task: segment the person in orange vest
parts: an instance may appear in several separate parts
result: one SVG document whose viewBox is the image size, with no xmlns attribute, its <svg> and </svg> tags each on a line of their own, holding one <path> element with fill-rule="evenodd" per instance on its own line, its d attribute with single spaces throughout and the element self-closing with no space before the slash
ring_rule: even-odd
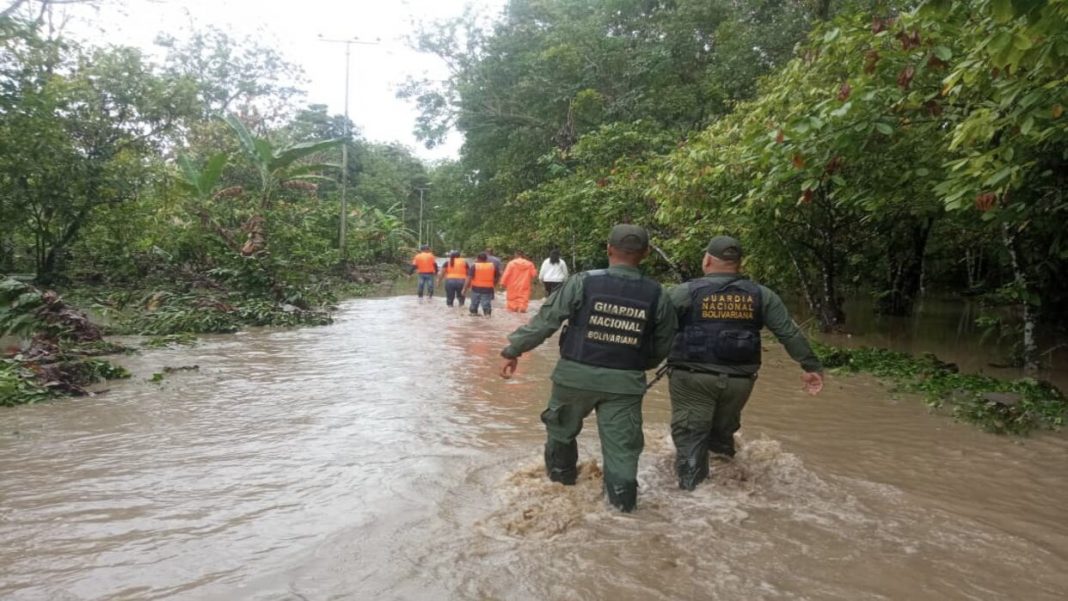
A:
<svg viewBox="0 0 1068 601">
<path fill-rule="evenodd" d="M 514 312 L 527 312 L 530 296 L 532 282 L 537 276 L 537 268 L 522 252 L 516 251 L 516 257 L 507 264 L 501 279 L 501 285 L 507 292 L 507 310 Z"/>
<path fill-rule="evenodd" d="M 439 276 L 439 285 L 443 281 L 446 294 L 446 302 L 448 307 L 453 307 L 454 300 L 458 299 L 460 308 L 464 306 L 465 300 L 464 289 L 469 268 L 468 261 L 460 256 L 460 251 L 453 250 L 449 253 L 449 258 Z"/>
<path fill-rule="evenodd" d="M 475 263 L 470 266 L 464 289 L 465 293 L 470 292 L 471 303 L 469 311 L 471 315 L 477 315 L 480 305 L 484 315 L 489 316 L 492 311 L 491 303 L 494 297 L 495 285 L 501 275 L 495 264 L 489 261 L 487 253 L 478 253 Z"/>
<path fill-rule="evenodd" d="M 434 280 L 438 270 L 436 258 L 430 250 L 430 246 L 424 244 L 421 248 L 421 252 L 415 255 L 412 261 L 409 271 L 409 275 L 418 271 L 418 285 L 417 292 L 419 299 L 423 298 L 425 288 L 429 298 L 432 298 L 434 293 Z"/>
</svg>

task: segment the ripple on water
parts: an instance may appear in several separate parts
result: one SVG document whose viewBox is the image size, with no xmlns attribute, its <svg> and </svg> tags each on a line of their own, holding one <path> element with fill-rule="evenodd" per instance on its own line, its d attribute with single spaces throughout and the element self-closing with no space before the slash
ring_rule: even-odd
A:
<svg viewBox="0 0 1068 601">
<path fill-rule="evenodd" d="M 135 375 L 103 396 L 7 410 L 0 445 L 0 597 L 7 599 L 290 599 L 294 598 L 517 599 L 1058 599 L 1068 585 L 1068 535 L 1063 521 L 1068 475 L 1060 466 L 1068 448 L 1064 435 L 1040 436 L 1019 444 L 929 414 L 914 398 L 896 398 L 868 378 L 830 378 L 824 395 L 813 400 L 801 394 L 797 370 L 774 345 L 745 415 L 738 456 L 691 494 L 676 488 L 664 383 L 645 399 L 646 449 L 639 466 L 639 511 L 623 516 L 604 505 L 594 419 L 580 437 L 582 480 L 573 488 L 551 483 L 542 474 L 540 413 L 548 395 L 548 378 L 557 355 L 554 339 L 522 358 L 516 378 L 505 382 L 495 376 L 505 335 L 526 318 L 501 312 L 486 320 L 407 297 L 345 301 L 333 326 L 210 337 L 193 348 L 163 349 L 121 359 Z M 200 370 L 169 375 L 161 385 L 146 381 L 163 367 L 196 364 Z"/>
</svg>

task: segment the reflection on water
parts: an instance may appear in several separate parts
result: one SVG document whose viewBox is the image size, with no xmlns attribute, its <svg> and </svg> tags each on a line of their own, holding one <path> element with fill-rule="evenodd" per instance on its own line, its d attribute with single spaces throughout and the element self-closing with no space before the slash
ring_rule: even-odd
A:
<svg viewBox="0 0 1068 601">
<path fill-rule="evenodd" d="M 1068 494 L 1065 434 L 1042 434 L 1023 441 L 989 435 L 928 412 L 915 398 L 894 398 L 869 377 L 831 378 L 823 395 L 812 399 L 800 391 L 799 370 L 774 346 L 746 412 L 738 457 L 691 494 L 674 486 L 665 381 L 654 387 L 644 406 L 647 447 L 639 466 L 639 511 L 624 516 L 607 508 L 600 494 L 599 452 L 593 419 L 579 439 L 583 476 L 574 488 L 551 483 L 541 475 L 542 409 L 557 348 L 552 341 L 521 359 L 518 377 L 506 382 L 495 376 L 504 335 L 527 318 L 497 310 L 489 320 L 409 297 L 346 301 L 332 326 L 209 338 L 199 346 L 149 352 L 123 360 L 136 376 L 99 397 L 17 408 L 0 413 L 0 597 L 7 599 L 851 599 L 1060 599 L 1068 583 L 1068 533 L 1062 501 Z M 163 367 L 194 364 L 201 370 L 171 374 L 159 385 L 147 380 Z"/>
<path fill-rule="evenodd" d="M 997 367 L 1007 365 L 1015 339 L 999 340 L 996 334 L 988 334 L 975 323 L 983 312 L 978 302 L 965 298 L 929 297 L 918 300 L 913 317 L 894 317 L 875 313 L 870 298 L 854 298 L 847 301 L 845 308 L 847 319 L 845 329 L 849 334 L 821 335 L 821 340 L 831 344 L 850 346 L 870 346 L 893 349 L 917 355 L 926 352 L 934 353 L 943 360 L 958 364 L 966 373 L 982 373 L 1005 378 L 1017 378 L 1027 376 L 1021 369 Z M 1040 330 L 1038 334 L 1040 347 L 1046 351 L 1043 357 L 1044 369 L 1038 376 L 1055 384 L 1064 391 L 1068 391 L 1068 346 L 1055 339 L 1051 333 Z M 811 320 L 804 303 L 795 298 L 789 305 L 800 323 Z"/>
</svg>

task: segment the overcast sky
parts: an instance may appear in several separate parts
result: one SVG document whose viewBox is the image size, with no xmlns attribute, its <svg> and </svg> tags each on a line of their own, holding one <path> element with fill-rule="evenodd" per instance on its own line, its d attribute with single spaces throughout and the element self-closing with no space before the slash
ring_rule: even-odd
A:
<svg viewBox="0 0 1068 601">
<path fill-rule="evenodd" d="M 446 144 L 429 151 L 411 134 L 416 113 L 413 105 L 396 97 L 396 89 L 410 75 L 443 78 L 447 70 L 436 57 L 411 51 L 405 41 L 414 20 L 429 21 L 460 15 L 466 5 L 472 5 L 485 15 L 497 15 L 506 0 L 102 0 L 100 9 L 72 8 L 78 18 L 71 25 L 78 37 L 91 42 L 125 44 L 151 49 L 153 39 L 162 31 L 183 38 L 191 28 L 214 25 L 231 32 L 237 39 L 252 34 L 278 49 L 287 60 L 304 68 L 308 103 L 328 104 L 331 113 L 344 113 L 344 45 L 320 42 L 319 37 L 341 39 L 354 37 L 370 41 L 381 39 L 380 45 L 352 45 L 350 72 L 349 116 L 367 139 L 378 141 L 401 141 L 425 159 L 456 157 L 461 141 L 455 133 Z"/>
</svg>

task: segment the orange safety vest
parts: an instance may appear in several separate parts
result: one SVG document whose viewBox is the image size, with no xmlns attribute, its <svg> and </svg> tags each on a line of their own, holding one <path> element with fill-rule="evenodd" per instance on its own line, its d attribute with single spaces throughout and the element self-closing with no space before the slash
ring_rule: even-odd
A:
<svg viewBox="0 0 1068 601">
<path fill-rule="evenodd" d="M 447 261 L 445 264 L 445 277 L 448 279 L 466 279 L 468 271 L 468 266 L 467 262 L 464 258 L 457 257 L 457 258 L 448 260 L 454 262 L 451 267 Z"/>
<path fill-rule="evenodd" d="M 495 272 L 495 264 L 488 262 L 476 262 L 474 265 L 474 274 L 471 283 L 471 287 L 490 288 L 494 288 Z"/>
<path fill-rule="evenodd" d="M 412 264 L 416 266 L 416 271 L 421 274 L 432 274 L 436 273 L 436 263 L 435 256 L 429 252 L 421 252 L 414 257 Z"/>
</svg>

